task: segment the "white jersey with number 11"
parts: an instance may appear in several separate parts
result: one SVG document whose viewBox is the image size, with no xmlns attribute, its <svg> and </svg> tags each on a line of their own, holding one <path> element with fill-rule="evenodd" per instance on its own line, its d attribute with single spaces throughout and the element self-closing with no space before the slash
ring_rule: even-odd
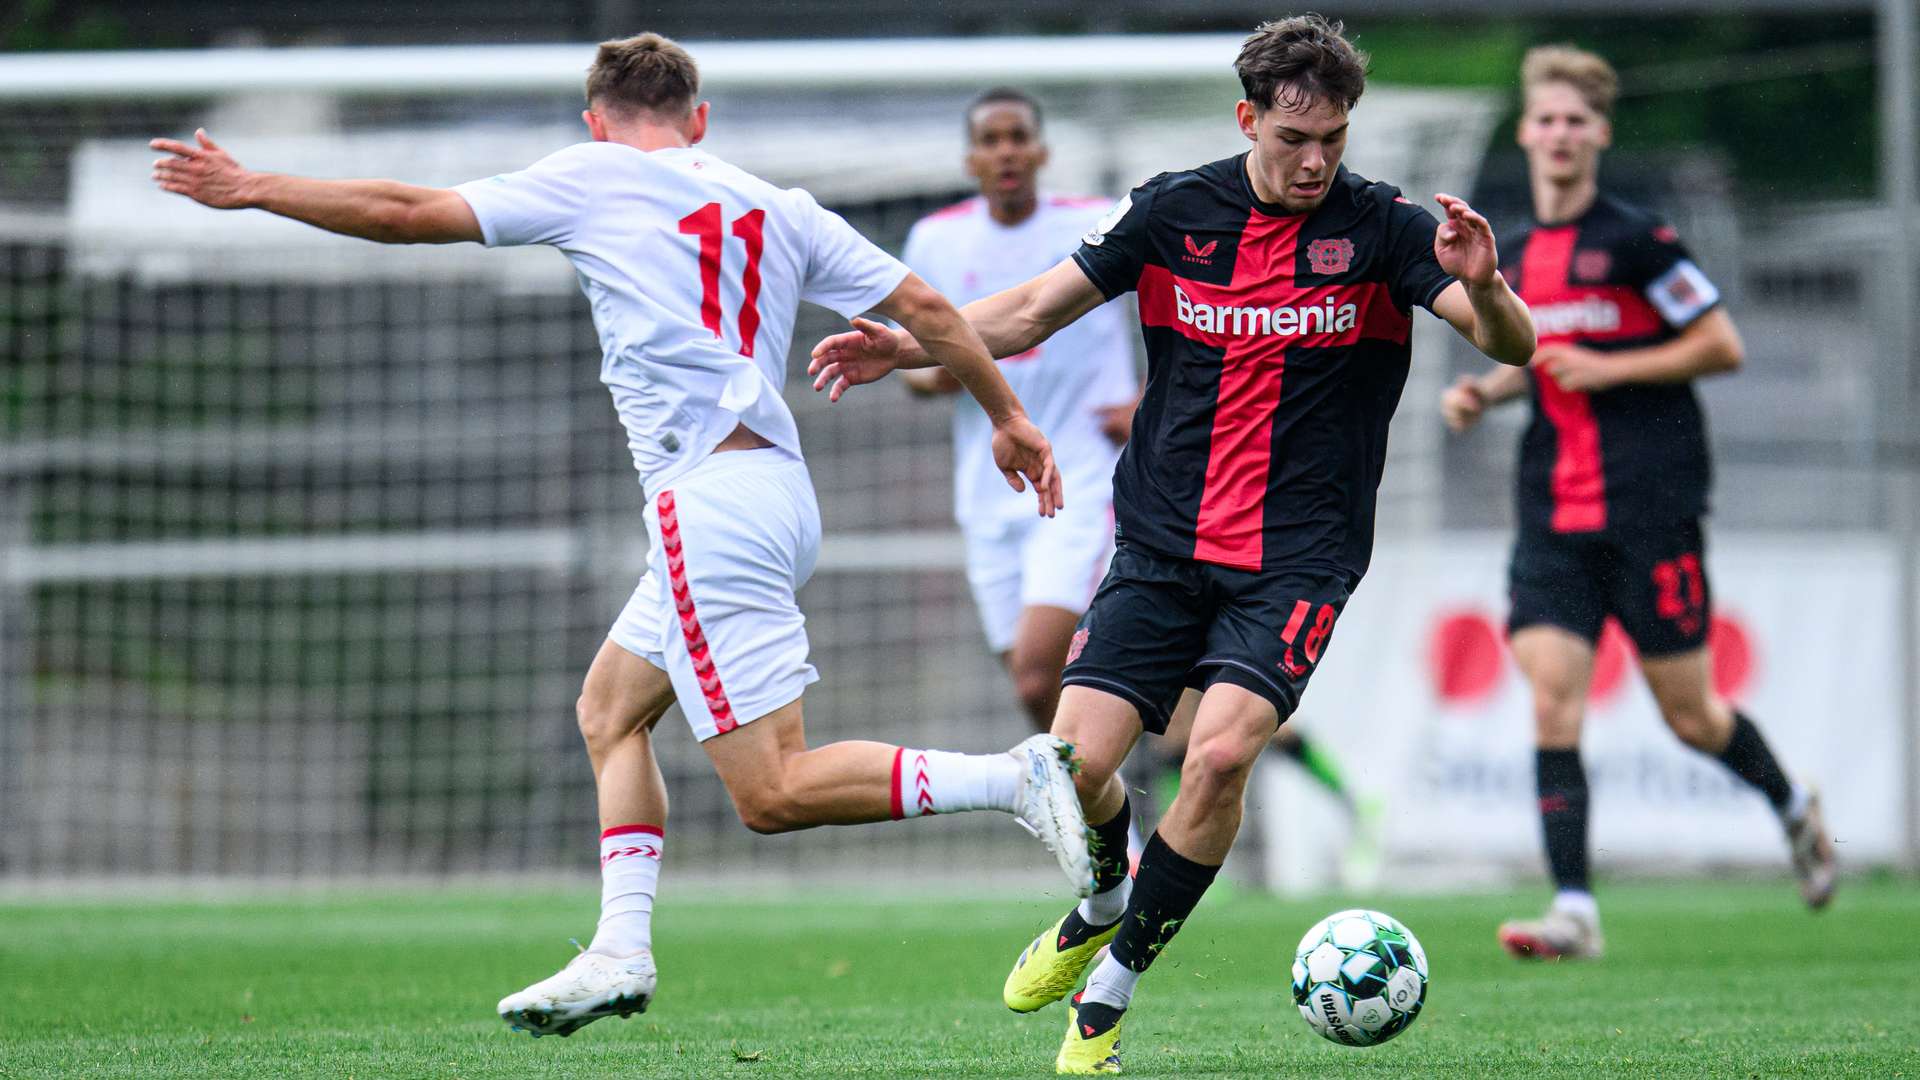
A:
<svg viewBox="0 0 1920 1080">
<path fill-rule="evenodd" d="M 660 491 L 707 456 L 739 423 L 798 456 L 798 430 L 781 394 L 797 306 L 803 298 L 849 316 L 868 310 L 895 290 L 909 271 L 802 190 L 778 188 L 694 147 L 644 151 L 614 142 L 588 142 L 561 149 L 524 170 L 458 185 L 457 191 L 473 208 L 488 246 L 547 245 L 560 249 L 572 263 L 590 305 L 603 350 L 601 379 L 610 389 L 645 489 Z"/>
</svg>

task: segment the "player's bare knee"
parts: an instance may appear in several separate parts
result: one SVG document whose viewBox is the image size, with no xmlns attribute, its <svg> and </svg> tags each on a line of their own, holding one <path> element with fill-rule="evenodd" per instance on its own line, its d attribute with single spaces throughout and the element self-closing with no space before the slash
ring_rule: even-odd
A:
<svg viewBox="0 0 1920 1080">
<path fill-rule="evenodd" d="M 1665 705 L 1662 710 L 1665 721 L 1677 738 L 1693 749 L 1713 753 L 1724 749 L 1727 735 L 1710 702 L 1702 701 L 1677 705 L 1671 704 Z"/>
<path fill-rule="evenodd" d="M 1578 745 L 1584 704 L 1579 695 L 1566 688 L 1536 686 L 1533 697 L 1536 744 L 1544 748 L 1565 748 Z"/>
<path fill-rule="evenodd" d="M 1253 764 L 1266 744 L 1267 738 L 1251 738 L 1238 732 L 1210 737 L 1189 748 L 1183 773 L 1192 773 L 1194 781 L 1204 784 L 1237 789 L 1244 786 Z M 1188 780 L 1183 775 L 1183 788 Z"/>
<path fill-rule="evenodd" d="M 733 793 L 736 810 L 743 825 L 752 832 L 767 835 L 789 832 L 804 827 L 798 808 L 781 788 L 774 786 L 760 786 L 747 791 Z"/>
<path fill-rule="evenodd" d="M 576 719 L 582 737 L 590 748 L 599 749 L 610 746 L 639 728 L 637 719 L 625 711 L 617 708 L 611 699 L 583 693 L 576 701 Z"/>
</svg>

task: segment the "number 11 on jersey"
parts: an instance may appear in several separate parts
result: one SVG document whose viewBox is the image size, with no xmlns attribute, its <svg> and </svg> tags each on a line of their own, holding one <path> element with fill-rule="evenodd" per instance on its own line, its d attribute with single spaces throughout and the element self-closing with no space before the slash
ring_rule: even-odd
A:
<svg viewBox="0 0 1920 1080">
<path fill-rule="evenodd" d="M 723 258 L 722 208 L 718 202 L 710 202 L 678 221 L 679 233 L 698 237 L 702 294 L 701 315 L 704 326 L 717 337 L 724 337 L 720 304 L 720 280 Z M 746 264 L 741 280 L 743 298 L 737 320 L 741 343 L 739 353 L 752 358 L 759 324 L 757 301 L 761 282 L 759 268 L 764 243 L 763 230 L 766 211 L 754 208 L 733 221 L 730 232 L 745 244 Z"/>
</svg>

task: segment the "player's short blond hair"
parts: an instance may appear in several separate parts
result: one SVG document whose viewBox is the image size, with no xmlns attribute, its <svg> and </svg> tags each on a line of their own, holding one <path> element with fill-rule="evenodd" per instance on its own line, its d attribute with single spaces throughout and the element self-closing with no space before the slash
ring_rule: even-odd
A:
<svg viewBox="0 0 1920 1080">
<path fill-rule="evenodd" d="M 601 43 L 586 80 L 586 97 L 590 107 L 612 109 L 619 112 L 645 111 L 665 117 L 682 118 L 692 111 L 700 89 L 697 65 L 691 55 L 677 43 L 657 33 L 643 33 L 632 37 Z"/>
<path fill-rule="evenodd" d="M 1619 89 L 1618 75 L 1607 60 L 1594 53 L 1566 44 L 1533 47 L 1525 55 L 1521 68 L 1523 92 L 1546 83 L 1560 83 L 1572 87 L 1592 109 L 1603 116 L 1611 117 Z"/>
</svg>

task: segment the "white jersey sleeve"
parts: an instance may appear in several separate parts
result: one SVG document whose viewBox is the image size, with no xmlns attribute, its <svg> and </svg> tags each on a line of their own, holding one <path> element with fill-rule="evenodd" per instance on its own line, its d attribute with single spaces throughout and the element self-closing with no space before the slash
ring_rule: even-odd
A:
<svg viewBox="0 0 1920 1080">
<path fill-rule="evenodd" d="M 480 225 L 485 246 L 564 245 L 572 238 L 588 200 L 590 174 L 584 157 L 576 146 L 557 151 L 523 170 L 459 184 L 454 189 L 472 208 Z"/>
<path fill-rule="evenodd" d="M 810 223 L 811 245 L 801 297 L 849 317 L 868 311 L 892 293 L 910 273 L 905 265 L 865 238 L 839 215 L 823 208 L 807 192 L 796 189 L 802 218 Z"/>
</svg>

